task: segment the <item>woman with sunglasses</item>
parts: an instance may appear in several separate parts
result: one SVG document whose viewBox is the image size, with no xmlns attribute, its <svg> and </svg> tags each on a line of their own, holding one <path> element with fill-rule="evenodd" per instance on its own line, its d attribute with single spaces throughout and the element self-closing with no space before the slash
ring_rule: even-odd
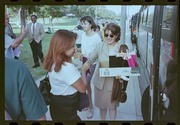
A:
<svg viewBox="0 0 180 125">
<path fill-rule="evenodd" d="M 99 68 L 102 68 L 109 67 L 109 56 L 112 55 L 116 55 L 119 49 L 120 44 L 119 43 L 118 41 L 120 40 L 121 31 L 120 27 L 116 24 L 112 23 L 108 23 L 104 31 L 105 42 L 102 42 L 97 45 L 94 51 L 90 54 L 90 58 L 88 60 L 83 66 L 85 68 L 89 67 L 92 64 L 97 60 L 98 63 L 95 65 L 97 65 L 93 76 L 93 81 L 95 88 L 94 87 L 95 93 L 95 105 L 99 108 L 100 112 L 101 120 L 106 120 L 107 111 L 109 114 L 109 120 L 115 120 L 117 112 L 118 103 L 117 101 L 113 101 L 111 102 L 112 89 L 114 81 L 114 77 L 99 77 Z"/>
</svg>

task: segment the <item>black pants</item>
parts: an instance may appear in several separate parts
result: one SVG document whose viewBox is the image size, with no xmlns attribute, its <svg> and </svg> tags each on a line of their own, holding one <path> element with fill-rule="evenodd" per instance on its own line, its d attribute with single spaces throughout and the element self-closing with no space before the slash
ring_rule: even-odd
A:
<svg viewBox="0 0 180 125">
<path fill-rule="evenodd" d="M 52 95 L 51 93 L 50 106 L 50 112 L 52 120 L 59 121 L 66 121 L 68 120 L 81 121 L 81 120 L 77 114 L 78 100 L 78 95 L 77 93 L 71 96 L 64 96 Z"/>
<path fill-rule="evenodd" d="M 31 49 L 32 51 L 34 62 L 35 64 L 39 63 L 38 56 L 41 60 L 42 63 L 44 56 L 42 51 L 42 47 L 41 40 L 38 44 L 33 38 L 33 40 L 30 44 Z"/>
<path fill-rule="evenodd" d="M 162 118 L 163 121 L 167 121 L 174 122 L 178 121 L 177 117 L 177 113 L 178 109 L 177 111 L 177 106 L 174 104 L 170 102 L 169 106 L 168 106 L 167 110 L 164 114 Z"/>
</svg>

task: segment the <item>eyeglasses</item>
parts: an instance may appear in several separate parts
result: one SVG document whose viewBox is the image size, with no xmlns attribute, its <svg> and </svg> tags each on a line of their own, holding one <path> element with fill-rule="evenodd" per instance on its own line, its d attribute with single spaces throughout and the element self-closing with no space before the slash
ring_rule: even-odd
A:
<svg viewBox="0 0 180 125">
<path fill-rule="evenodd" d="M 115 36 L 111 34 L 110 35 L 108 34 L 103 35 L 106 37 L 110 36 L 110 38 L 113 38 Z"/>
</svg>

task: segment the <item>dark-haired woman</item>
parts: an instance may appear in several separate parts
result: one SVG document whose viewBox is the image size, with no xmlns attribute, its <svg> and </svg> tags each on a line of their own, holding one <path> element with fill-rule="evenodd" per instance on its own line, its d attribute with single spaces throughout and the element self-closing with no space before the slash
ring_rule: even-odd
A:
<svg viewBox="0 0 180 125">
<path fill-rule="evenodd" d="M 81 39 L 82 37 L 81 42 L 81 50 L 83 57 L 83 62 L 85 62 L 88 58 L 89 60 L 90 55 L 94 50 L 96 46 L 100 41 L 101 43 L 101 37 L 97 34 L 99 33 L 94 32 L 94 30 L 96 27 L 95 23 L 92 17 L 90 16 L 85 16 L 79 21 L 81 21 L 82 27 L 84 31 L 84 34 L 83 32 Z M 94 63 L 90 65 L 90 68 L 86 75 L 87 75 L 88 86 L 87 87 L 87 92 L 90 104 L 87 111 L 87 115 L 86 115 L 88 119 L 92 118 L 93 116 L 93 105 L 92 98 L 91 94 L 92 96 L 91 88 L 90 84 L 92 76 L 94 72 L 96 64 Z"/>
<path fill-rule="evenodd" d="M 97 60 L 97 64 L 93 77 L 93 81 L 95 88 L 94 87 L 95 93 L 95 105 L 99 108 L 100 112 L 101 120 L 106 120 L 107 111 L 109 114 L 109 120 L 115 120 L 117 112 L 118 102 L 119 101 L 111 101 L 112 91 L 112 89 L 114 81 L 114 77 L 99 77 L 99 68 L 105 68 L 109 67 L 109 56 L 111 55 L 115 55 L 118 53 L 120 45 L 118 41 L 120 40 L 121 31 L 120 27 L 116 24 L 112 23 L 108 23 L 106 27 L 104 32 L 105 42 L 101 42 L 98 44 L 88 60 L 83 66 L 85 69 L 85 67 L 89 67 L 92 64 Z"/>
</svg>

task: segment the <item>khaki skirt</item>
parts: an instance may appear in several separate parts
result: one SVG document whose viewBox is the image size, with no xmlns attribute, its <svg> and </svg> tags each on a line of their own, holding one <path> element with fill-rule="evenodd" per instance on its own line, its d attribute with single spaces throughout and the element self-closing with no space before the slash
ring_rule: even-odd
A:
<svg viewBox="0 0 180 125">
<path fill-rule="evenodd" d="M 118 107 L 119 105 L 120 104 L 116 101 L 111 102 L 112 88 L 110 91 L 108 87 L 107 89 L 107 84 L 112 84 L 113 87 L 113 83 L 112 79 L 106 78 L 105 81 L 104 85 L 102 90 L 98 89 L 95 85 L 94 89 L 95 93 L 94 92 L 95 96 L 94 94 L 95 100 L 95 106 L 96 106 L 101 109 L 114 109 Z"/>
</svg>

